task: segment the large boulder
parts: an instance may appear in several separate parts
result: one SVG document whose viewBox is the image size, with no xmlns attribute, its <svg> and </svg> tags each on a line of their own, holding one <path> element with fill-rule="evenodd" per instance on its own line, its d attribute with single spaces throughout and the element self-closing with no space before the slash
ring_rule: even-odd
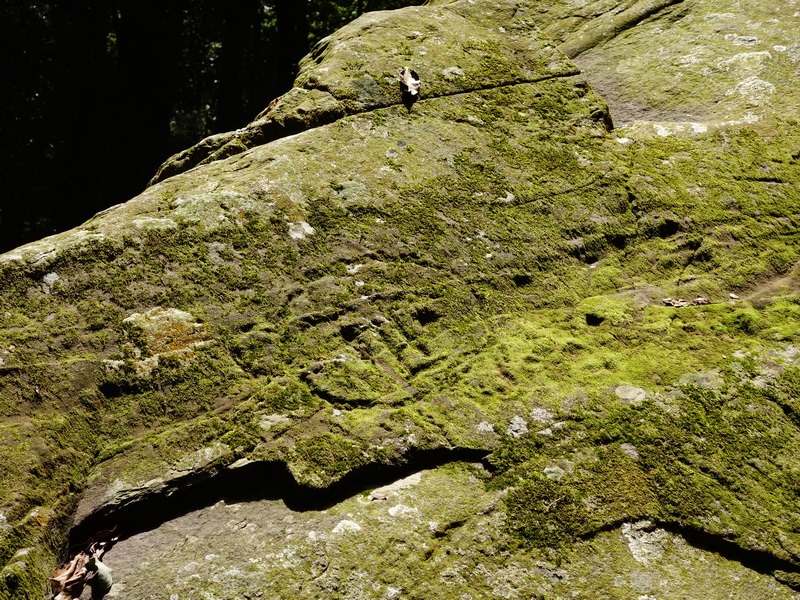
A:
<svg viewBox="0 0 800 600">
<path fill-rule="evenodd" d="M 598 1 L 457 0 L 364 15 L 323 42 L 303 62 L 295 87 L 242 130 L 212 137 L 165 163 L 147 191 L 74 229 L 0 255 L 0 598 L 42 598 L 52 569 L 106 529 L 121 538 L 103 559 L 116 575 L 110 597 L 142 598 L 687 598 L 796 598 L 800 583 L 800 370 L 799 99 L 794 88 L 800 60 L 793 3 L 650 0 Z M 421 77 L 420 100 L 403 104 L 397 74 L 406 65 Z"/>
</svg>

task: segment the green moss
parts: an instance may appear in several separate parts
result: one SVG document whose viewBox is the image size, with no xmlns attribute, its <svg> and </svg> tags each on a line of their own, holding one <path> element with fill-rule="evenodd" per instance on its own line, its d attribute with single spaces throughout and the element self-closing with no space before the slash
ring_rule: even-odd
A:
<svg viewBox="0 0 800 600">
<path fill-rule="evenodd" d="M 511 526 L 511 531 L 535 547 L 542 548 L 559 548 L 564 544 L 571 543 L 592 531 L 589 526 L 590 517 L 580 495 L 572 486 L 559 483 L 539 474 L 531 474 L 514 492 L 507 500 L 507 504 L 515 519 L 515 524 Z"/>
<path fill-rule="evenodd" d="M 577 71 L 532 27 L 550 7 L 518 12 L 501 3 L 476 18 L 464 2 L 430 17 L 419 8 L 421 39 L 410 39 L 407 27 L 354 28 L 303 69 L 309 106 L 339 120 L 176 177 L 81 229 L 19 251 L 25 256 L 0 265 L 4 291 L 0 299 L 0 413 L 10 421 L 0 429 L 1 505 L 16 525 L 37 503 L 50 507 L 58 496 L 102 479 L 143 482 L 204 447 L 228 446 L 221 461 L 253 455 L 289 460 L 300 482 L 323 486 L 370 462 L 395 461 L 411 448 L 492 447 L 515 415 L 528 420 L 532 434 L 499 450 L 502 483 L 509 486 L 510 527 L 533 546 L 558 547 L 624 520 L 650 517 L 729 537 L 741 545 L 779 553 L 779 533 L 797 531 L 782 515 L 797 490 L 790 458 L 798 412 L 795 372 L 785 345 L 800 339 L 796 187 L 798 139 L 794 122 L 764 118 L 755 125 L 709 124 L 706 134 L 646 135 L 634 125 L 617 136 L 606 129 L 604 100 L 579 78 L 559 76 Z M 425 97 L 409 111 L 397 105 L 397 84 L 381 56 L 364 49 L 377 30 L 383 47 L 425 49 L 438 31 L 449 41 L 418 57 L 425 70 Z M 678 95 L 663 96 L 654 85 L 635 98 L 644 106 L 677 109 Z M 743 101 L 726 70 L 717 105 Z M 702 294 L 713 304 L 680 308 L 662 305 L 662 297 L 693 299 Z M 642 387 L 647 400 L 626 400 L 613 393 L 621 385 Z M 560 419 L 537 426 L 528 417 L 532 407 L 545 408 Z M 284 429 L 263 431 L 258 421 L 275 414 L 288 415 Z M 153 310 L 194 317 L 150 327 Z M 742 355 L 759 352 L 781 363 L 772 372 Z M 38 544 L 37 532 L 22 527 L 13 545 Z M 643 87 L 621 68 L 619 94 Z M 315 229 L 305 237 L 290 236 L 290 224 L 303 221 Z M 311 124 L 292 103 L 280 117 Z M 713 389 L 672 389 L 689 379 Z M 543 469 L 560 465 L 566 475 L 552 480 Z M 787 58 L 773 47 L 768 70 Z M 323 104 L 323 88 L 340 98 Z M 766 524 L 758 523 L 756 506 L 763 506 Z M 683 82 L 697 88 L 696 71 Z M 340 412 L 329 422 L 330 404 Z"/>
<path fill-rule="evenodd" d="M 313 395 L 304 383 L 288 378 L 277 378 L 256 389 L 251 399 L 258 408 L 270 413 L 281 413 L 316 407 L 320 404 L 319 399 Z"/>
<path fill-rule="evenodd" d="M 330 402 L 355 405 L 367 405 L 379 402 L 392 404 L 410 396 L 409 392 L 394 378 L 392 369 L 378 358 L 373 361 L 367 361 L 348 353 L 344 353 L 336 357 L 317 364 L 304 377 L 313 392 Z"/>
<path fill-rule="evenodd" d="M 325 433 L 300 440 L 295 447 L 293 453 L 293 459 L 290 464 L 293 474 L 299 483 L 316 487 L 324 487 L 337 480 L 354 469 L 367 463 L 368 457 L 360 445 L 333 433 Z"/>
<path fill-rule="evenodd" d="M 0 597 L 4 600 L 18 600 L 34 598 L 44 598 L 49 594 L 49 590 L 45 582 L 50 573 L 46 571 L 53 558 L 37 548 L 24 548 L 18 552 L 0 572 Z"/>
<path fill-rule="evenodd" d="M 579 304 L 576 309 L 584 314 L 587 324 L 592 325 L 599 325 L 607 321 L 610 325 L 619 326 L 631 321 L 633 316 L 633 302 L 625 298 L 605 297 L 594 297 L 588 298 Z"/>
<path fill-rule="evenodd" d="M 558 466 L 551 466 L 541 460 L 531 462 L 526 467 L 527 476 L 513 487 L 506 501 L 513 518 L 510 530 L 526 543 L 538 548 L 561 551 L 575 543 L 613 525 L 626 521 L 632 521 L 658 514 L 658 503 L 645 474 L 633 459 L 620 452 L 604 448 L 595 459 L 580 463 L 571 474 Z"/>
<path fill-rule="evenodd" d="M 800 426 L 800 368 L 796 367 L 792 367 L 784 370 L 777 379 L 776 384 L 777 391 L 776 400 L 786 413 L 789 418 L 798 426 Z"/>
<path fill-rule="evenodd" d="M 726 320 L 726 325 L 735 331 L 747 334 L 752 335 L 760 331 L 764 326 L 762 317 L 760 313 L 752 309 L 739 309 L 730 314 Z"/>
<path fill-rule="evenodd" d="M 777 387 L 758 388 L 741 378 L 741 371 L 733 370 L 725 378 L 727 386 L 720 390 L 687 387 L 670 402 L 648 400 L 640 405 L 606 409 L 598 414 L 587 413 L 570 426 L 576 428 L 562 434 L 562 443 L 545 446 L 530 443 L 514 444 L 495 454 L 495 460 L 502 474 L 492 485 L 513 485 L 508 501 L 510 513 L 509 530 L 530 545 L 558 550 L 615 523 L 645 518 L 679 525 L 725 537 L 748 549 L 754 543 L 780 557 L 785 556 L 780 540 L 791 525 L 787 511 L 797 487 L 780 474 L 790 463 L 798 441 L 776 394 L 791 386 L 795 375 L 793 369 Z M 587 442 L 598 451 L 586 455 Z"/>
</svg>

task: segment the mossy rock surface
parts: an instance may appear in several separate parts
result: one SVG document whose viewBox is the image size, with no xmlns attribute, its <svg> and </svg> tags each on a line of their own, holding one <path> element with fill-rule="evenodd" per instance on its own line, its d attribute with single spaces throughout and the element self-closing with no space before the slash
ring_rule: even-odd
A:
<svg viewBox="0 0 800 600">
<path fill-rule="evenodd" d="M 747 6 L 707 1 L 539 2 L 462 0 L 365 15 L 327 39 L 303 61 L 295 88 L 240 131 L 217 135 L 167 162 L 147 191 L 71 230 L 0 255 L 0 598 L 42 598 L 46 575 L 74 544 L 115 525 L 124 539 L 108 555 L 118 597 L 545 598 L 656 598 L 796 597 L 800 571 L 800 262 L 800 136 L 798 128 L 796 9 L 759 0 Z M 395 73 L 406 64 L 421 74 L 421 99 L 404 107 Z"/>
</svg>

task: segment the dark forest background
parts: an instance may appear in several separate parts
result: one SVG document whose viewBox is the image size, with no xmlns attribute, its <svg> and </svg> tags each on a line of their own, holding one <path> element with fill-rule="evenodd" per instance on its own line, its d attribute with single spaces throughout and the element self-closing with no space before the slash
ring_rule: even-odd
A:
<svg viewBox="0 0 800 600">
<path fill-rule="evenodd" d="M 79 224 L 98 211 L 139 194 L 165 158 L 211 134 L 243 127 L 273 99 L 290 89 L 299 59 L 320 39 L 364 12 L 420 4 L 423 0 L 0 0 L 0 248 L 0 252 Z"/>
</svg>

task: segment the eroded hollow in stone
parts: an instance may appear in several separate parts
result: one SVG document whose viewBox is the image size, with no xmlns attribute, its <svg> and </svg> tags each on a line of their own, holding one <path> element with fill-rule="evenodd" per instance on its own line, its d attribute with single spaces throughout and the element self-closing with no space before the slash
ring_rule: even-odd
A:
<svg viewBox="0 0 800 600">
<path fill-rule="evenodd" d="M 70 547 L 82 545 L 99 531 L 112 530 L 121 539 L 155 528 L 168 521 L 189 512 L 212 505 L 222 500 L 228 504 L 269 499 L 281 500 L 291 509 L 297 511 L 323 510 L 367 490 L 384 485 L 418 471 L 429 469 L 456 462 L 483 462 L 489 453 L 483 449 L 460 448 L 438 448 L 409 453 L 400 464 L 392 465 L 373 463 L 351 471 L 329 487 L 320 489 L 298 484 L 284 463 L 275 461 L 252 462 L 241 467 L 225 469 L 166 487 L 152 493 L 143 493 L 124 503 L 104 506 L 84 518 L 72 528 L 69 538 Z"/>
</svg>

